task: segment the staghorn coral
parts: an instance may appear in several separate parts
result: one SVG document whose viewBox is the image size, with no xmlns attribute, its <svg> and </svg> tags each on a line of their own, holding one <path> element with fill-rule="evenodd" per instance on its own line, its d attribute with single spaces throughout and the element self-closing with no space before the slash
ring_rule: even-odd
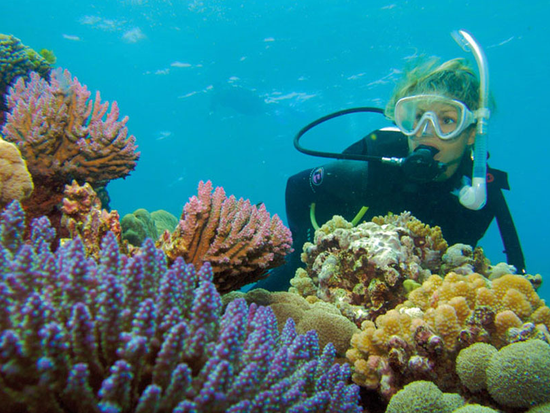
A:
<svg viewBox="0 0 550 413">
<path fill-rule="evenodd" d="M 15 79 L 22 77 L 27 81 L 31 72 L 35 72 L 45 79 L 49 79 L 51 68 L 52 60 L 43 57 L 42 53 L 46 52 L 50 55 L 54 55 L 49 51 L 44 51 L 38 53 L 26 46 L 17 38 L 11 35 L 0 34 L 0 127 L 5 122 L 5 114 L 8 109 L 5 99 L 8 89 L 13 83 Z"/>
<path fill-rule="evenodd" d="M 86 250 L 87 254 L 97 258 L 101 247 L 101 242 L 108 232 L 112 232 L 120 245 L 121 241 L 121 229 L 118 212 L 114 211 L 108 212 L 101 208 L 101 202 L 92 187 L 87 183 L 82 186 L 78 185 L 74 180 L 71 185 L 66 185 L 61 209 L 63 213 L 61 224 L 69 232 L 68 237 L 72 239 L 79 237 L 83 243 Z"/>
<path fill-rule="evenodd" d="M 328 345 L 320 353 L 315 332 L 297 336 L 293 322 L 288 322 L 279 336 L 273 312 L 267 307 L 247 306 L 244 300 L 234 300 L 221 315 L 221 299 L 212 282 L 212 268 L 206 263 L 199 272 L 179 258 L 168 269 L 162 251 L 155 249 L 152 240 L 146 241 L 140 254 L 130 257 L 120 254 L 114 234 L 108 233 L 104 238 L 98 261 L 87 258 L 80 238 L 67 242 L 53 254 L 48 246 L 55 235 L 46 218 L 34 220 L 29 242 L 23 241 L 24 213 L 15 201 L 0 216 L 0 396 L 3 412 L 159 412 L 244 412 L 257 413 L 283 411 L 294 412 L 359 412 L 357 386 L 345 385 L 350 373 L 349 366 L 333 364 L 334 346 Z"/>
<path fill-rule="evenodd" d="M 27 169 L 26 164 L 17 148 L 14 144 L 4 141 L 0 134 L 0 206 L 4 206 L 8 203 L 14 200 L 22 200 L 28 198 L 31 194 L 33 190 L 33 181 Z"/>
<path fill-rule="evenodd" d="M 227 197 L 222 187 L 217 187 L 214 191 L 210 181 L 205 183 L 200 181 L 197 196 L 193 196 L 185 206 L 178 225 L 173 233 L 165 232 L 157 243 L 171 261 L 183 256 L 185 261 L 199 267 L 206 261 L 211 263 L 214 273 L 214 282 L 221 293 L 229 292 L 265 277 L 268 270 L 284 263 L 284 256 L 291 251 L 292 240 L 290 230 L 285 227 L 277 215 L 271 217 L 263 204 L 259 207 L 252 205 L 249 200 L 237 199 L 233 196 Z"/>
<path fill-rule="evenodd" d="M 441 257 L 447 244 L 441 237 L 441 231 L 437 228 L 431 228 L 421 223 L 407 212 L 397 216 L 391 215 L 384 218 L 379 217 L 373 222 L 364 223 L 354 227 L 341 217 L 336 216 L 316 231 L 314 243 L 305 243 L 302 258 L 307 267 L 297 271 L 296 276 L 291 281 L 291 291 L 302 295 L 312 302 L 318 299 L 333 303 L 338 306 L 344 315 L 359 325 L 366 319 L 373 320 L 379 315 L 394 307 L 405 299 L 408 287 L 403 285 L 406 280 L 421 282 L 431 274 L 430 270 L 437 271 L 441 263 Z"/>
<path fill-rule="evenodd" d="M 407 301 L 377 318 L 375 323 L 368 321 L 363 323 L 361 332 L 352 338 L 352 347 L 347 353 L 347 357 L 355 366 L 354 381 L 363 386 L 376 390 L 388 399 L 408 382 L 419 379 L 433 381 L 443 390 L 462 391 L 455 370 L 456 356 L 460 350 L 477 342 L 485 342 L 494 345 L 497 349 L 511 342 L 527 340 L 534 337 L 549 340 L 547 318 L 542 315 L 550 312 L 536 293 L 530 282 L 522 276 L 507 274 L 491 282 L 479 274 L 462 275 L 451 273 L 444 278 L 436 275 L 430 276 L 421 286 L 410 293 Z"/>
</svg>

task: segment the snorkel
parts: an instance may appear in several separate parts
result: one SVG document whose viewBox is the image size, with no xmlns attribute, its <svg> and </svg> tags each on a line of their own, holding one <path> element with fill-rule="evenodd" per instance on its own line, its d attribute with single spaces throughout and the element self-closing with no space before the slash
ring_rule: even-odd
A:
<svg viewBox="0 0 550 413">
<path fill-rule="evenodd" d="M 471 34 L 464 30 L 461 30 L 450 33 L 456 42 L 461 46 L 464 51 L 471 51 L 474 55 L 475 59 L 477 63 L 480 77 L 480 94 L 479 109 L 474 112 L 477 123 L 476 137 L 474 145 L 474 159 L 472 177 L 472 185 L 464 185 L 459 192 L 459 197 L 460 203 L 468 209 L 477 210 L 481 209 L 485 204 L 487 199 L 486 190 L 487 150 L 487 129 L 490 112 L 488 108 L 489 82 L 488 66 L 486 57 L 483 51 Z"/>
</svg>

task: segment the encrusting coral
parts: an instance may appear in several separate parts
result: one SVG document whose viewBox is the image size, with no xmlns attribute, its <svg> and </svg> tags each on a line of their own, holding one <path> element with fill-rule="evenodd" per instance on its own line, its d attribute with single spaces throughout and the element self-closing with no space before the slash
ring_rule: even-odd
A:
<svg viewBox="0 0 550 413">
<path fill-rule="evenodd" d="M 320 352 L 315 332 L 297 335 L 291 320 L 279 335 L 273 311 L 265 307 L 249 306 L 241 299 L 233 301 L 222 315 L 220 296 L 212 282 L 212 269 L 207 263 L 198 271 L 178 257 L 168 269 L 163 251 L 156 249 L 150 239 L 145 242 L 140 254 L 128 258 L 119 252 L 116 239 L 110 232 L 104 237 L 98 260 L 87 256 L 79 237 L 64 244 L 54 254 L 49 247 L 55 234 L 45 217 L 32 221 L 30 240 L 23 240 L 24 214 L 18 203 L 13 201 L 0 215 L 0 394 L 3 412 L 140 412 L 262 413 L 273 412 L 360 412 L 357 386 L 345 384 L 350 374 L 349 366 L 333 364 L 334 346 L 328 345 Z"/>
<path fill-rule="evenodd" d="M 14 144 L 4 141 L 0 134 L 0 207 L 7 205 L 11 201 L 16 200 L 20 201 L 29 197 L 33 190 L 33 181 L 27 169 L 26 164 L 21 155 L 18 149 Z"/>
<path fill-rule="evenodd" d="M 10 89 L 7 99 L 9 111 L 3 131 L 6 140 L 17 145 L 33 178 L 35 189 L 31 197 L 23 204 L 30 218 L 46 215 L 54 221 L 59 220 L 60 215 L 56 208 L 62 198 L 64 186 L 75 180 L 101 186 L 114 179 L 127 176 L 134 168 L 139 157 L 134 136 L 128 136 L 127 117 L 120 120 L 118 105 L 114 101 L 109 109 L 109 103 L 101 101 L 100 95 L 97 91 L 94 99 L 90 99 L 91 92 L 66 70 L 58 69 L 51 72 L 49 83 L 33 71 L 28 82 L 21 76 Z"/>
<path fill-rule="evenodd" d="M 301 259 L 306 265 L 306 269 L 299 269 L 291 282 L 291 291 L 300 294 L 312 302 L 318 299 L 332 303 L 339 307 L 342 313 L 358 325 L 364 320 L 372 320 L 402 302 L 408 292 L 403 284 L 406 279 L 420 283 L 434 271 L 438 271 L 441 264 L 441 257 L 447 246 L 438 227 L 431 228 L 423 224 L 408 213 L 397 215 L 377 218 L 371 222 L 364 223 L 354 227 L 341 217 L 336 216 L 316 231 L 314 243 L 305 243 Z"/>
<path fill-rule="evenodd" d="M 199 182 L 198 195 L 192 197 L 185 206 L 178 225 L 173 233 L 166 232 L 158 241 L 158 245 L 172 261 L 179 257 L 183 257 L 185 261 L 199 267 L 205 262 L 210 262 L 214 272 L 214 282 L 221 293 L 228 292 L 265 277 L 268 270 L 284 263 L 284 256 L 291 251 L 292 237 L 289 229 L 285 226 L 277 215 L 270 216 L 263 204 L 258 207 L 251 204 L 249 200 L 237 199 L 233 196 L 227 197 L 223 188 L 218 187 L 213 191 L 212 182 Z"/>
</svg>

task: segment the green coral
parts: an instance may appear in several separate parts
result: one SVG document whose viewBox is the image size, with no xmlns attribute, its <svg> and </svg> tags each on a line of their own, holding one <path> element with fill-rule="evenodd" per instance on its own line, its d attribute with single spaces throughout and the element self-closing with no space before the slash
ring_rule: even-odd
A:
<svg viewBox="0 0 550 413">
<path fill-rule="evenodd" d="M 456 360 L 456 370 L 463 385 L 465 385 L 470 391 L 475 392 L 482 390 L 486 388 L 486 369 L 493 355 L 497 353 L 497 349 L 492 345 L 485 343 L 476 343 L 460 351 Z"/>
<path fill-rule="evenodd" d="M 132 213 L 124 216 L 120 222 L 122 230 L 122 238 L 135 246 L 141 246 L 143 242 L 146 238 L 150 238 L 156 240 L 158 237 L 157 229 L 155 223 L 152 218 L 150 213 L 144 209 L 138 209 Z"/>
<path fill-rule="evenodd" d="M 415 381 L 407 385 L 393 396 L 390 401 L 387 408 L 386 413 L 415 413 L 419 412 L 430 413 L 451 413 L 463 404 L 463 400 L 455 395 L 444 393 L 433 383 L 428 381 Z"/>
<path fill-rule="evenodd" d="M 545 403 L 540 405 L 539 405 L 532 408 L 527 411 L 526 413 L 550 413 L 550 403 Z"/>
<path fill-rule="evenodd" d="M 459 408 L 453 411 L 453 413 L 499 413 L 498 411 L 488 407 L 477 404 L 469 404 L 471 405 L 466 405 Z"/>
<path fill-rule="evenodd" d="M 486 371 L 487 377 L 487 388 L 492 397 L 499 403 L 505 406 L 526 408 L 538 404 L 550 402 L 550 345 L 541 340 L 533 339 L 523 342 L 516 342 L 500 349 L 491 359 Z"/>
<path fill-rule="evenodd" d="M 28 79 L 31 71 L 37 72 L 43 78 L 48 79 L 52 68 L 49 59 L 54 55 L 50 51 L 46 58 L 32 49 L 25 45 L 17 38 L 11 35 L 0 34 L 0 94 L 5 94 L 9 86 L 13 83 L 16 78 L 22 76 Z"/>
</svg>

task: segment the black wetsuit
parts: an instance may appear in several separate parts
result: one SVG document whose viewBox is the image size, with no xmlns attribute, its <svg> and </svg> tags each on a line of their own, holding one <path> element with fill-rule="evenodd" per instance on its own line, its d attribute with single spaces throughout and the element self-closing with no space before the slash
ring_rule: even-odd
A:
<svg viewBox="0 0 550 413">
<path fill-rule="evenodd" d="M 300 260 L 303 244 L 313 239 L 314 231 L 310 217 L 310 205 L 315 202 L 315 218 L 320 226 L 335 215 L 340 215 L 350 222 L 364 205 L 369 209 L 361 221 L 370 221 L 374 216 L 410 211 L 414 217 L 431 226 L 439 225 L 448 244 L 461 243 L 475 246 L 503 206 L 511 224 L 517 245 L 507 248 L 520 249 L 507 256 L 509 261 L 520 270 L 524 270 L 523 255 L 501 189 L 508 189 L 507 173 L 487 167 L 487 204 L 480 210 L 476 211 L 468 209 L 461 205 L 456 194 L 463 185 L 463 177 L 471 177 L 472 162 L 469 156 L 465 156 L 457 172 L 450 179 L 440 182 L 417 183 L 408 179 L 400 167 L 374 162 L 340 160 L 309 170 L 303 171 L 289 178 L 286 189 L 286 208 L 289 227 L 292 231 L 294 252 L 287 258 L 287 264 L 274 270 L 267 279 L 259 282 L 258 287 L 274 290 L 286 290 L 297 268 L 304 265 Z M 396 130 L 379 130 L 369 135 L 346 149 L 344 153 L 364 154 L 389 157 L 405 157 L 408 153 L 407 137 Z"/>
</svg>

